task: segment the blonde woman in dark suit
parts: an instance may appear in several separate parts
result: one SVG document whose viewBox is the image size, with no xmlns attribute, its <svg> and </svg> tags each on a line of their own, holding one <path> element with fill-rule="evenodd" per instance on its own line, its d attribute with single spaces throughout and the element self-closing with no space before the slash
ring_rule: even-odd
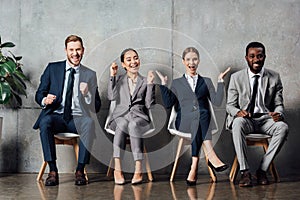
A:
<svg viewBox="0 0 300 200">
<path fill-rule="evenodd" d="M 221 161 L 216 154 L 213 148 L 211 135 L 212 129 L 211 123 L 214 113 L 210 104 L 221 105 L 224 94 L 224 87 L 223 78 L 231 68 L 229 68 L 223 73 L 219 74 L 219 80 L 216 91 L 210 78 L 206 77 L 203 77 L 197 73 L 197 69 L 200 62 L 200 56 L 198 50 L 193 47 L 188 47 L 183 51 L 182 58 L 182 62 L 186 69 L 186 73 L 181 77 L 173 80 L 170 91 L 166 86 L 167 81 L 167 77 L 162 75 L 160 72 L 156 71 L 163 84 L 160 87 L 164 104 L 168 108 L 175 106 L 177 111 L 176 126 L 177 129 L 184 132 L 191 133 L 192 137 L 192 163 L 190 171 L 186 181 L 188 186 L 196 185 L 200 149 L 203 143 L 204 151 L 208 158 L 208 164 L 213 170 L 218 172 L 226 170 L 229 167 Z"/>
</svg>

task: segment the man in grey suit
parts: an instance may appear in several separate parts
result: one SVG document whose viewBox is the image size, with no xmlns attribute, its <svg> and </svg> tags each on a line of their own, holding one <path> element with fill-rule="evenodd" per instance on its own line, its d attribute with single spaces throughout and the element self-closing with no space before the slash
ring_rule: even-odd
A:
<svg viewBox="0 0 300 200">
<path fill-rule="evenodd" d="M 232 129 L 233 141 L 242 176 L 238 186 L 245 187 L 252 186 L 252 181 L 247 160 L 247 145 L 245 136 L 252 132 L 258 132 L 272 136 L 268 149 L 262 159 L 259 167 L 256 172 L 257 178 L 257 183 L 261 185 L 267 185 L 269 182 L 266 175 L 266 172 L 275 156 L 280 150 L 288 133 L 288 126 L 284 121 L 283 88 L 279 74 L 269 69 L 263 68 L 265 59 L 266 57 L 264 45 L 258 42 L 250 42 L 246 48 L 246 54 L 245 58 L 250 68 L 241 70 L 233 74 L 231 77 L 228 89 L 228 96 L 226 109 L 228 113 L 227 123 L 226 124 L 227 128 Z"/>
</svg>

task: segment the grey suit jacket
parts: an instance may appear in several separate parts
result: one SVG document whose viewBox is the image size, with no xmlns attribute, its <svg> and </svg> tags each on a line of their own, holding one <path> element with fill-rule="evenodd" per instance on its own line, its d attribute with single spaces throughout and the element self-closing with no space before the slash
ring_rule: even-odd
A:
<svg viewBox="0 0 300 200">
<path fill-rule="evenodd" d="M 155 89 L 154 84 L 147 84 L 147 79 L 139 74 L 137 80 L 136 88 L 132 96 L 130 95 L 128 83 L 127 76 L 126 74 L 114 77 L 110 77 L 108 85 L 108 99 L 112 101 L 115 100 L 116 104 L 115 110 L 113 112 L 112 116 L 112 120 L 131 112 L 133 116 L 142 118 L 150 123 L 149 113 L 149 109 L 151 105 L 155 103 Z"/>
<path fill-rule="evenodd" d="M 226 123 L 226 128 L 230 130 L 233 121 L 238 111 L 247 109 L 250 103 L 251 95 L 251 88 L 247 68 L 234 73 L 231 77 L 228 89 L 227 102 L 226 108 L 228 115 Z M 264 103 L 269 112 L 278 112 L 284 116 L 284 112 L 283 97 L 282 93 L 283 91 L 282 83 L 280 77 L 278 73 L 268 69 L 264 69 L 264 73 L 262 79 L 264 88 L 263 89 Z"/>
</svg>

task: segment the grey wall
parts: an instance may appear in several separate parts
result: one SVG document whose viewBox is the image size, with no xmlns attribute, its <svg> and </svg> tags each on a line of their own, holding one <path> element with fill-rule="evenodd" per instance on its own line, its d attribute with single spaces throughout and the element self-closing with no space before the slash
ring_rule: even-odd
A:
<svg viewBox="0 0 300 200">
<path fill-rule="evenodd" d="M 251 41 L 260 41 L 264 43 L 267 49 L 266 67 L 280 72 L 284 87 L 284 96 L 288 122 L 290 126 L 290 135 L 282 150 L 275 160 L 281 177 L 300 172 L 299 154 L 297 154 L 300 137 L 298 132 L 300 128 L 299 119 L 300 100 L 299 77 L 300 50 L 299 46 L 300 28 L 300 0 L 294 0 L 252 0 L 248 1 L 230 0 L 225 1 L 207 0 L 130 0 L 51 1 L 33 0 L 29 1 L 13 0 L 2 0 L 0 10 L 0 34 L 3 41 L 13 41 L 17 46 L 12 50 L 18 55 L 23 55 L 24 72 L 29 76 L 31 81 L 28 85 L 28 98 L 23 98 L 24 104 L 20 110 L 14 110 L 2 107 L 0 115 L 4 117 L 0 146 L 0 172 L 38 172 L 42 159 L 41 148 L 38 131 L 33 130 L 32 126 L 40 111 L 34 100 L 34 95 L 39 83 L 39 78 L 48 62 L 65 59 L 64 46 L 64 39 L 70 34 L 78 34 L 83 38 L 86 49 L 83 63 L 97 71 L 99 88 L 103 105 L 99 117 L 99 133 L 102 129 L 109 105 L 106 96 L 106 88 L 108 76 L 108 67 L 112 61 L 117 61 L 120 53 L 124 48 L 131 47 L 135 48 L 139 51 L 142 63 L 141 73 L 145 75 L 149 69 L 154 70 L 158 69 L 172 79 L 180 76 L 184 71 L 180 58 L 181 53 L 186 46 L 194 46 L 199 49 L 201 56 L 200 73 L 210 77 L 216 82 L 218 74 L 229 66 L 233 67 L 231 73 L 247 66 L 244 59 L 246 45 Z M 170 173 L 171 167 L 166 161 L 163 167 L 159 167 L 159 162 L 163 163 L 164 158 L 173 159 L 176 149 L 177 138 L 170 136 L 163 125 L 166 120 L 166 113 L 157 111 L 155 116 L 160 132 L 152 138 L 146 140 L 146 145 L 151 152 L 161 152 L 159 159 L 155 155 L 149 158 L 157 173 Z M 234 156 L 234 151 L 230 134 L 223 129 L 225 114 L 225 103 L 216 110 L 220 131 L 214 138 L 216 143 L 215 149 L 224 162 L 231 163 Z M 72 172 L 75 166 L 72 148 L 58 147 L 59 160 L 58 164 L 61 172 Z M 109 156 L 102 159 L 93 158 L 88 168 L 89 172 L 105 172 Z M 190 153 L 188 150 L 181 159 L 178 172 L 184 174 L 189 170 Z M 254 154 L 263 155 L 261 150 L 250 149 L 253 160 L 258 160 Z M 101 148 L 101 154 L 110 155 L 111 148 Z M 157 104 L 161 103 L 159 90 L 157 90 Z M 207 173 L 206 167 L 201 167 L 200 171 Z M 252 162 L 254 170 L 257 163 Z M 229 75 L 225 81 L 228 85 Z M 205 166 L 202 159 L 201 166 Z"/>
</svg>

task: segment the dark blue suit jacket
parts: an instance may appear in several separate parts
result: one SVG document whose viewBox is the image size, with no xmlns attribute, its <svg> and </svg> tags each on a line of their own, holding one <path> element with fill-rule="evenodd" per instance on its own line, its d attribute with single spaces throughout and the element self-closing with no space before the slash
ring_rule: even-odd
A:
<svg viewBox="0 0 300 200">
<path fill-rule="evenodd" d="M 49 63 L 41 77 L 39 86 L 35 96 L 35 101 L 42 107 L 41 103 L 42 103 L 43 98 L 50 94 L 56 95 L 56 98 L 52 104 L 45 107 L 40 114 L 36 122 L 33 127 L 35 129 L 39 129 L 40 120 L 45 116 L 52 113 L 59 107 L 62 101 L 62 96 L 65 78 L 65 73 L 66 61 L 58 61 L 60 62 Z M 83 96 L 79 91 L 79 101 L 81 108 L 83 116 L 90 116 L 89 111 L 95 112 L 99 111 L 101 106 L 101 102 L 98 90 L 96 72 L 82 65 L 81 65 L 79 69 L 79 82 L 86 82 L 90 91 L 92 95 L 92 100 L 91 104 L 86 104 Z M 78 92 L 79 90 L 79 86 L 78 84 Z"/>
<path fill-rule="evenodd" d="M 166 108 L 170 108 L 174 105 L 177 112 L 177 116 L 175 124 L 177 129 L 181 131 L 189 133 L 196 134 L 200 131 L 202 132 L 202 137 L 205 138 L 208 132 L 210 124 L 211 114 L 210 105 L 209 101 L 218 106 L 222 103 L 224 92 L 224 83 L 218 83 L 217 90 L 216 93 L 215 88 L 210 78 L 204 77 L 198 75 L 198 79 L 196 87 L 194 93 L 189 84 L 184 76 L 178 79 L 174 79 L 171 86 L 171 91 L 166 87 L 161 85 L 160 87 L 163 101 Z"/>
</svg>

